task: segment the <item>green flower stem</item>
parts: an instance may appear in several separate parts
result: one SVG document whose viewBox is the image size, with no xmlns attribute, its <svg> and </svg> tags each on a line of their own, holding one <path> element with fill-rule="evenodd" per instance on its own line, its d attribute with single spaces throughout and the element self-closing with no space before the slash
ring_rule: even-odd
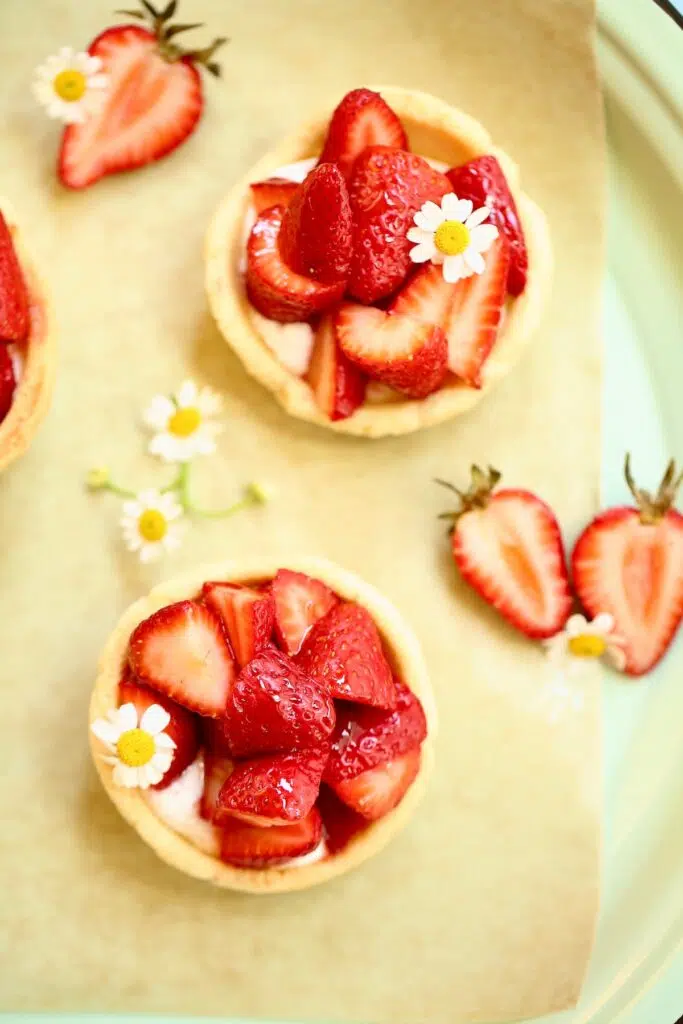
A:
<svg viewBox="0 0 683 1024">
<path fill-rule="evenodd" d="M 187 506 L 188 510 L 194 514 L 202 518 L 227 518 L 238 512 L 260 503 L 251 495 L 248 495 L 226 508 L 218 510 L 204 510 L 192 505 Z"/>
<path fill-rule="evenodd" d="M 226 508 L 213 510 L 202 509 L 194 504 L 190 496 L 189 487 L 190 467 L 189 463 L 183 463 L 180 469 L 177 486 L 179 500 L 185 512 L 204 518 L 222 519 L 230 517 L 239 512 L 255 505 L 263 504 L 265 499 L 260 490 L 256 489 L 251 485 L 246 488 L 243 497 Z"/>
<path fill-rule="evenodd" d="M 119 486 L 111 481 L 109 481 L 100 488 L 100 490 L 105 490 L 119 497 L 127 499 L 134 499 L 138 496 L 136 492 Z"/>
</svg>

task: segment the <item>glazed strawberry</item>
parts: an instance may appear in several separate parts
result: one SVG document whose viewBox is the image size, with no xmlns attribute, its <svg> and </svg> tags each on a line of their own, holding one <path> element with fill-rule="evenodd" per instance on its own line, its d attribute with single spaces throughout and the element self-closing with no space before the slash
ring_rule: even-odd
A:
<svg viewBox="0 0 683 1024">
<path fill-rule="evenodd" d="M 414 748 L 393 760 L 366 771 L 352 778 L 336 783 L 333 788 L 337 796 L 350 807 L 368 821 L 376 821 L 383 817 L 398 805 L 417 776 L 420 766 L 420 748 Z"/>
<path fill-rule="evenodd" d="M 470 489 L 464 493 L 442 480 L 436 481 L 458 495 L 459 505 L 456 511 L 442 516 L 453 521 L 452 536 L 453 556 L 463 578 L 513 626 L 531 638 L 549 638 L 562 628 L 571 610 L 572 603 L 560 529 L 555 516 L 550 507 L 530 491 L 518 489 L 496 489 L 501 474 L 490 468 L 487 473 L 473 465 Z"/>
<path fill-rule="evenodd" d="M 232 773 L 235 767 L 234 762 L 230 757 L 206 750 L 204 760 L 205 767 L 204 786 L 200 808 L 201 815 L 207 820 L 213 820 L 219 794 L 224 784 Z"/>
<path fill-rule="evenodd" d="M 8 414 L 12 406 L 16 387 L 16 378 L 13 363 L 8 348 L 0 342 L 0 425 Z"/>
<path fill-rule="evenodd" d="M 195 760 L 199 747 L 199 723 L 195 715 L 163 694 L 156 692 L 149 687 L 139 684 L 127 670 L 119 683 L 119 704 L 133 703 L 138 713 L 139 719 L 150 706 L 159 705 L 170 715 L 170 722 L 163 730 L 176 744 L 171 765 L 161 781 L 152 788 L 164 789 L 175 779 Z"/>
<path fill-rule="evenodd" d="M 355 162 L 349 185 L 349 194 L 354 225 L 354 252 L 348 284 L 348 294 L 365 303 L 372 303 L 394 292 L 404 281 L 412 265 L 410 255 L 412 243 L 406 238 L 415 214 L 428 200 L 437 202 L 452 189 L 448 179 L 429 165 L 423 158 L 400 149 L 378 146 L 364 151 Z"/>
<path fill-rule="evenodd" d="M 528 267 L 528 258 L 523 229 L 514 198 L 498 160 L 492 155 L 478 157 L 463 165 L 451 169 L 446 173 L 453 190 L 459 198 L 471 200 L 476 208 L 486 206 L 490 208 L 490 222 L 497 226 L 507 239 L 510 250 L 510 260 L 507 283 L 507 291 L 514 296 L 521 294 L 526 286 Z"/>
<path fill-rule="evenodd" d="M 380 635 L 370 614 L 361 606 L 350 603 L 340 603 L 314 626 L 297 660 L 300 667 L 335 698 L 390 709 L 396 706 L 397 695 L 391 671 L 383 651 Z"/>
<path fill-rule="evenodd" d="M 319 811 L 314 807 L 305 818 L 295 823 L 278 827 L 259 827 L 233 818 L 225 822 L 221 831 L 221 859 L 234 866 L 244 868 L 255 868 L 273 866 L 283 862 L 312 852 L 319 844 L 322 838 L 322 820 Z"/>
<path fill-rule="evenodd" d="M 265 756 L 237 764 L 220 791 L 214 817 L 218 825 L 237 817 L 253 825 L 265 826 L 286 825 L 303 819 L 311 812 L 318 795 L 322 774 L 328 754 L 326 749 Z"/>
<path fill-rule="evenodd" d="M 337 604 L 337 599 L 331 590 L 321 581 L 287 569 L 280 569 L 272 581 L 271 589 L 275 605 L 275 629 L 278 642 L 283 651 L 291 656 L 296 655 L 300 650 L 306 638 L 317 621 L 327 614 Z"/>
<path fill-rule="evenodd" d="M 0 342 L 20 342 L 27 339 L 29 331 L 29 302 L 28 293 L 15 248 L 11 232 L 1 212 L 0 213 Z M 0 393 L 0 403 L 2 398 Z"/>
<path fill-rule="evenodd" d="M 274 177 L 250 184 L 252 200 L 257 216 L 266 210 L 276 206 L 287 207 L 299 187 L 298 183 L 282 177 Z"/>
<path fill-rule="evenodd" d="M 223 623 L 239 666 L 244 667 L 261 648 L 269 643 L 272 635 L 274 622 L 274 603 L 270 594 L 249 587 L 219 582 L 209 582 L 204 584 L 201 596 L 219 617 Z"/>
<path fill-rule="evenodd" d="M 227 727 L 227 720 L 224 714 L 222 717 L 214 718 L 202 717 L 200 720 L 202 739 L 206 750 L 212 753 L 222 756 L 231 757 L 232 753 Z"/>
<path fill-rule="evenodd" d="M 337 336 L 343 354 L 367 374 L 411 398 L 422 399 L 440 388 L 447 374 L 448 345 L 445 334 L 440 328 L 408 316 L 384 312 L 379 309 L 345 302 L 336 313 L 335 324 Z"/>
<path fill-rule="evenodd" d="M 131 637 L 129 647 L 129 663 L 135 675 L 152 688 L 172 698 L 185 707 L 209 717 L 221 717 L 225 712 L 236 675 L 236 667 L 221 622 L 212 610 L 197 601 L 182 601 L 162 608 L 137 626 Z"/>
<path fill-rule="evenodd" d="M 636 487 L 627 456 L 625 470 L 628 486 L 635 500 L 635 506 L 619 506 L 600 513 L 586 528 L 578 539 L 572 555 L 572 567 L 574 587 L 583 607 L 593 617 L 606 612 L 613 616 L 615 636 L 619 637 L 625 657 L 625 672 L 636 677 L 654 668 L 669 647 L 683 618 L 683 516 L 672 507 L 683 475 L 676 477 L 675 463 L 671 461 L 655 495 Z"/>
<path fill-rule="evenodd" d="M 258 754 L 282 752 L 318 747 L 327 741 L 334 728 L 336 718 L 334 704 L 328 693 L 312 680 L 289 658 L 275 647 L 268 647 L 258 653 L 240 673 L 233 689 L 226 714 L 225 727 L 232 753 L 240 759 Z"/>
<path fill-rule="evenodd" d="M 319 797 L 316 805 L 322 817 L 327 852 L 331 856 L 342 851 L 358 836 L 366 831 L 368 824 L 367 820 L 347 805 L 327 786 L 322 784 Z"/>
<path fill-rule="evenodd" d="M 249 300 L 258 311 L 268 318 L 282 322 L 306 321 L 341 300 L 345 285 L 343 281 L 331 284 L 325 284 L 296 273 L 288 267 L 280 255 L 278 240 L 284 214 L 283 207 L 274 207 L 261 214 L 251 231 L 247 245 L 247 261 L 246 284 Z"/>
<path fill-rule="evenodd" d="M 296 272 L 324 283 L 333 283 L 347 280 L 353 251 L 351 210 L 346 182 L 338 167 L 331 163 L 321 163 L 314 168 L 299 187 L 284 213 L 279 239 L 280 253 L 285 263 Z"/>
<path fill-rule="evenodd" d="M 365 88 L 359 88 L 347 94 L 334 111 L 320 158 L 320 163 L 330 161 L 336 163 L 347 178 L 355 160 L 366 148 L 382 145 L 405 150 L 409 149 L 408 139 L 399 118 L 379 94 Z"/>
<path fill-rule="evenodd" d="M 189 26 L 169 25 L 175 6 L 170 3 L 163 12 L 157 12 L 150 3 L 144 1 L 143 6 L 152 23 L 151 30 L 138 25 L 119 25 L 102 32 L 90 45 L 88 52 L 102 61 L 102 73 L 108 77 L 106 100 L 91 111 L 83 123 L 69 125 L 64 132 L 59 158 L 58 172 L 62 183 L 71 188 L 81 189 L 112 173 L 134 169 L 160 159 L 175 149 L 195 130 L 202 113 L 204 101 L 199 67 L 203 66 L 212 74 L 219 75 L 220 69 L 212 59 L 216 49 L 226 41 L 219 38 L 202 50 L 183 50 L 176 42 L 178 33 Z M 128 11 L 143 21 L 146 15 Z"/>
<path fill-rule="evenodd" d="M 319 407 L 332 421 L 348 418 L 364 403 L 367 379 L 360 369 L 345 356 L 337 340 L 333 316 L 329 313 L 321 321 L 316 331 L 314 346 L 308 372 L 307 379 Z"/>
<path fill-rule="evenodd" d="M 446 327 L 454 299 L 455 284 L 450 284 L 444 280 L 442 266 L 430 263 L 420 266 L 396 295 L 389 306 L 389 311 L 395 314 L 409 316 L 434 326 Z"/>
</svg>

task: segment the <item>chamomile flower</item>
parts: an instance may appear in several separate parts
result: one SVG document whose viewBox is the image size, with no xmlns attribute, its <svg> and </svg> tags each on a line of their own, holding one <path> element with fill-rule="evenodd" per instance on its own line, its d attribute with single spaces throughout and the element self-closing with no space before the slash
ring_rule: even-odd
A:
<svg viewBox="0 0 683 1024">
<path fill-rule="evenodd" d="M 138 494 L 134 499 L 124 502 L 123 513 L 120 523 L 126 545 L 130 551 L 137 552 L 141 561 L 146 563 L 157 559 L 165 553 L 177 548 L 181 541 L 181 526 L 178 520 L 183 516 L 183 509 L 171 494 L 149 489 Z"/>
<path fill-rule="evenodd" d="M 550 662 L 570 675 L 578 674 L 590 667 L 594 666 L 601 660 L 617 670 L 623 669 L 625 660 L 622 644 L 619 637 L 614 633 L 614 622 L 612 616 L 602 612 L 589 622 L 583 615 L 577 614 L 573 615 L 567 620 L 564 630 L 543 642 Z"/>
<path fill-rule="evenodd" d="M 33 85 L 33 93 L 40 104 L 44 106 L 49 117 L 60 120 L 67 124 L 83 123 L 88 117 L 103 101 L 109 82 L 108 76 L 102 73 L 102 59 L 85 52 L 76 52 L 68 47 L 63 47 L 56 56 L 50 57 L 36 69 Z"/>
<path fill-rule="evenodd" d="M 449 193 L 442 198 L 440 205 L 430 201 L 425 203 L 414 217 L 414 226 L 409 229 L 407 236 L 409 241 L 416 243 L 410 253 L 411 260 L 416 263 L 430 262 L 442 266 L 443 278 L 451 284 L 470 275 L 483 273 L 485 266 L 483 254 L 498 236 L 498 230 L 494 225 L 484 223 L 490 215 L 489 207 L 484 206 L 474 210 L 472 201 L 458 198 L 457 194 Z"/>
<path fill-rule="evenodd" d="M 109 711 L 106 719 L 96 719 L 91 725 L 92 732 L 103 744 L 108 753 L 102 756 L 104 761 L 113 766 L 113 780 L 115 784 L 124 787 L 145 789 L 159 782 L 170 768 L 176 745 L 174 741 L 164 730 L 170 722 L 170 714 L 157 703 L 147 708 L 139 719 L 134 703 L 127 703 L 114 710 Z"/>
<path fill-rule="evenodd" d="M 208 387 L 199 388 L 191 381 L 185 381 L 174 396 L 155 396 L 144 414 L 144 421 L 155 433 L 149 446 L 150 453 L 170 462 L 180 463 L 189 461 L 196 456 L 214 453 L 216 447 L 215 438 L 222 428 L 216 420 L 223 404 L 219 395 Z"/>
</svg>

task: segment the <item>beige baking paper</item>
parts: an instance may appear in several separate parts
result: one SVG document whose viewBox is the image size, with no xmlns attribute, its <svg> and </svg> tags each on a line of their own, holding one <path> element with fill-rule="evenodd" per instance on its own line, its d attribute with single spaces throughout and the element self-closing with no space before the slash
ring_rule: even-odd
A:
<svg viewBox="0 0 683 1024">
<path fill-rule="evenodd" d="M 60 189 L 53 174 L 59 131 L 35 106 L 29 88 L 34 65 L 63 45 L 83 46 L 111 20 L 111 0 L 3 0 L 1 5 L 0 189 L 16 206 L 32 251 L 52 287 L 61 335 L 61 363 L 53 409 L 30 453 L 0 480 L 0 730 L 2 750 L 0 872 L 0 1008 L 5 1010 L 140 1011 L 434 1024 L 519 1018 L 567 1006 L 576 1000 L 591 944 L 597 905 L 600 797 L 598 692 L 590 686 L 574 710 L 543 700 L 543 660 L 535 647 L 512 632 L 458 581 L 438 515 L 450 502 L 431 481 L 436 474 L 464 484 L 471 461 L 492 462 L 511 484 L 532 487 L 554 505 L 572 537 L 597 503 L 600 378 L 598 316 L 604 215 L 602 123 L 590 39 L 593 15 L 591 0 L 252 0 L 186 0 L 180 16 L 233 39 L 223 53 L 224 79 L 206 82 L 207 111 L 198 133 L 171 158 L 145 171 L 106 180 L 80 195 Z M 88 758 L 86 709 L 99 651 L 124 607 L 167 574 L 246 552 L 322 554 L 360 573 L 395 601 L 422 639 L 441 712 L 436 771 L 428 796 L 408 829 L 376 861 L 326 887 L 285 897 L 255 898 L 214 891 L 163 866 L 124 824 L 100 787 Z M 549 215 L 557 266 L 552 302 L 541 334 L 522 364 L 485 403 L 463 419 L 415 435 L 377 442 L 349 439 L 287 418 L 270 395 L 247 377 L 210 321 L 203 291 L 202 242 L 213 209 L 232 183 L 329 93 L 331 103 L 350 87 L 377 81 L 430 90 L 475 115 L 520 165 L 523 186 Z M 250 478 L 277 487 L 278 498 L 268 507 L 193 528 L 179 554 L 156 569 L 141 568 L 121 549 L 116 498 L 84 494 L 80 480 L 90 464 L 107 461 L 123 481 L 148 486 L 166 481 L 164 467 L 145 457 L 138 418 L 148 399 L 190 376 L 225 393 L 227 424 L 217 457 L 197 464 L 195 483 L 204 504 L 230 503 Z"/>
</svg>

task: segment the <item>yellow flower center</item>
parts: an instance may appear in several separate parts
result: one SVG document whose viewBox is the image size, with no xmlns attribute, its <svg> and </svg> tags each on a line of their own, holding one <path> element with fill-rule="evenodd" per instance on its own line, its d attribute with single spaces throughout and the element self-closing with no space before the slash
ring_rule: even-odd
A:
<svg viewBox="0 0 683 1024">
<path fill-rule="evenodd" d="M 167 533 L 168 526 L 166 518 L 161 512 L 156 509 L 146 509 L 140 516 L 138 520 L 138 529 L 141 536 L 145 541 L 153 543 L 161 541 Z"/>
<path fill-rule="evenodd" d="M 117 742 L 117 751 L 120 761 L 130 767 L 140 767 L 145 765 L 151 760 L 155 753 L 155 745 L 154 738 L 147 732 L 139 728 L 135 728 L 122 733 Z"/>
<path fill-rule="evenodd" d="M 195 432 L 200 425 L 201 421 L 201 415 L 198 409 L 194 407 L 185 407 L 177 410 L 170 418 L 168 424 L 169 431 L 176 436 L 184 438 L 189 436 Z"/>
<path fill-rule="evenodd" d="M 607 645 L 604 638 L 595 634 L 584 633 L 571 637 L 568 642 L 568 647 L 572 655 L 581 658 L 599 658 L 605 653 Z"/>
<path fill-rule="evenodd" d="M 459 255 L 466 250 L 470 242 L 470 232 L 464 223 L 456 220 L 446 220 L 439 225 L 435 232 L 434 242 L 439 251 L 448 256 Z"/>
<path fill-rule="evenodd" d="M 86 92 L 87 84 L 85 75 L 82 72 L 75 69 L 65 69 L 57 74 L 54 80 L 53 85 L 55 93 L 63 100 L 67 102 L 75 102 L 81 99 Z"/>
</svg>

